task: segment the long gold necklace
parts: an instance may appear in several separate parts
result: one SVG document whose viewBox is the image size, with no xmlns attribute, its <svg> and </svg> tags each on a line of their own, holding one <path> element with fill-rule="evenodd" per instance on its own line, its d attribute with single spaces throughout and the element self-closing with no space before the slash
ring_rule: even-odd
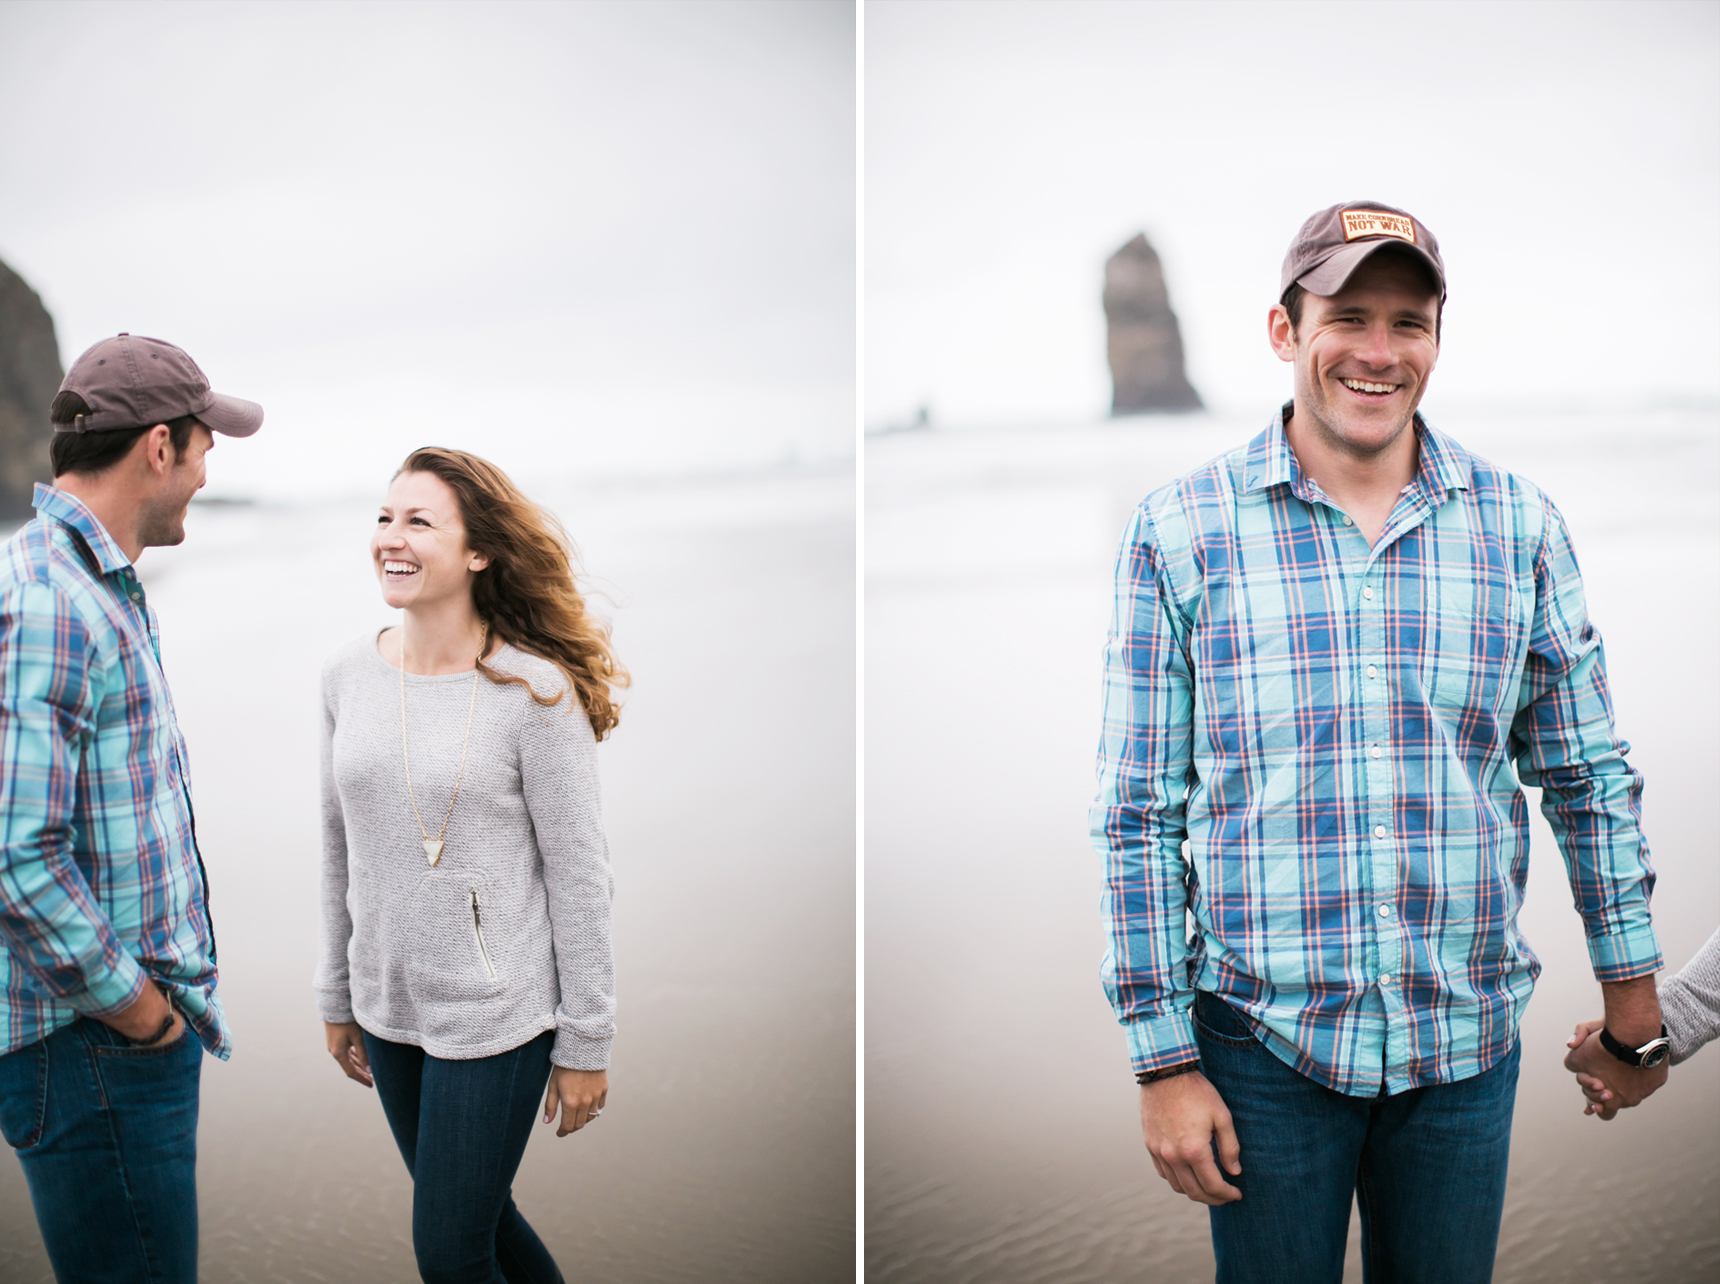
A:
<svg viewBox="0 0 1720 1284">
<path fill-rule="evenodd" d="M 405 677 L 407 660 L 403 626 L 401 630 L 400 685 L 401 716 L 403 759 L 409 796 L 423 839 L 422 845 L 429 865 L 434 868 L 439 862 L 443 847 L 443 838 L 457 800 L 467 754 L 479 673 L 475 666 L 462 752 L 453 793 L 438 834 L 432 839 L 424 825 L 412 788 L 410 763 L 407 736 L 407 714 Z M 484 626 L 478 657 L 480 663 L 487 648 L 488 625 Z"/>
</svg>

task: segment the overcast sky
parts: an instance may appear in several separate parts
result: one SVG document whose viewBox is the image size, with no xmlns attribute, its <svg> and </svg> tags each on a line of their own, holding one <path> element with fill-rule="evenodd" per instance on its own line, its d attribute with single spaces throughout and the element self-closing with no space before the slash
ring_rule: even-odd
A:
<svg viewBox="0 0 1720 1284">
<path fill-rule="evenodd" d="M 0 256 L 41 293 L 55 319 L 64 363 L 97 339 L 125 329 L 185 346 L 221 390 L 262 401 L 268 417 L 261 436 L 218 451 L 210 485 L 236 493 L 317 493 L 377 485 L 412 446 L 432 442 L 479 450 L 522 475 L 739 466 L 852 454 L 854 415 L 854 9 L 846 0 L 785 3 L 259 3 L 0 3 Z"/>
<path fill-rule="evenodd" d="M 1309 213 L 1340 200 L 1371 198 L 1410 209 L 1439 237 L 1450 284 L 1442 357 L 1425 405 L 1720 396 L 1720 7 L 1710 0 L 1486 3 L 934 3 L 875 0 L 866 7 L 866 414 L 869 423 L 901 421 L 923 400 L 937 422 L 983 424 L 1101 416 L 1110 404 L 1099 293 L 1105 257 L 1143 229 L 1162 255 L 1194 382 L 1211 406 L 1265 416 L 1289 393 L 1290 375 L 1266 347 L 1265 324 L 1287 243 Z"/>
</svg>

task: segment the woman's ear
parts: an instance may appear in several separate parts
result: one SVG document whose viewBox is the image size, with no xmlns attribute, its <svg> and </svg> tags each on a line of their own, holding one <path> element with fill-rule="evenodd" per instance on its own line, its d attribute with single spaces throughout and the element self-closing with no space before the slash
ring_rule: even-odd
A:
<svg viewBox="0 0 1720 1284">
<path fill-rule="evenodd" d="M 474 552 L 469 559 L 468 569 L 474 573 L 484 570 L 490 563 L 490 558 L 486 555 Z"/>
</svg>

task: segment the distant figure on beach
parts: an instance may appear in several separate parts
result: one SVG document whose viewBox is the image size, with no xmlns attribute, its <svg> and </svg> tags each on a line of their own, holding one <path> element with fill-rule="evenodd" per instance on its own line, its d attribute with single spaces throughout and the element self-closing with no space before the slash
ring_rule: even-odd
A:
<svg viewBox="0 0 1720 1284">
<path fill-rule="evenodd" d="M 195 1159 L 202 1055 L 230 1056 L 231 1040 L 216 992 L 216 940 L 191 805 L 188 757 L 159 657 L 158 622 L 133 569 L 145 548 L 181 544 L 188 504 L 204 483 L 214 433 L 249 437 L 263 422 L 261 406 L 217 393 L 185 351 L 159 340 L 124 334 L 96 343 L 73 363 L 49 409 L 53 483 L 34 487 L 35 518 L 8 540 L 0 564 L 0 976 L 0 1130 L 18 1154 L 51 1266 L 60 1281 L 155 1281 L 196 1284 L 198 1249 Z"/>
<path fill-rule="evenodd" d="M 1438 359 L 1447 276 L 1435 237 L 1405 211 L 1362 200 L 1316 212 L 1292 239 L 1267 325 L 1272 350 L 1294 368 L 1294 395 L 1253 441 L 1145 497 L 1125 530 L 1117 571 L 1092 837 L 1105 866 L 1106 988 L 1129 1041 L 1150 1160 L 1173 1189 L 1207 1206 L 1220 1283 L 1340 1281 L 1352 1198 L 1361 1207 L 1363 1249 L 1373 1278 L 1474 1284 L 1491 1279 L 1502 1208 L 1524 1011 L 1540 968 L 1517 926 L 1531 844 L 1523 784 L 1534 787 L 1562 848 L 1612 1036 L 1635 1057 L 1612 1071 L 1616 1089 L 1639 1101 L 1667 1077 L 1654 973 L 1663 965 L 1648 907 L 1653 878 L 1639 821 L 1642 781 L 1615 730 L 1602 653 L 1565 523 L 1546 495 L 1435 430 L 1416 410 Z"/>
<path fill-rule="evenodd" d="M 1693 958 L 1659 990 L 1668 1055 L 1667 1065 L 1679 1065 L 1720 1034 L 1720 930 L 1716 930 Z M 1633 1077 L 1628 1072 L 1643 1055 L 1644 1049 L 1618 1046 L 1602 1019 L 1579 1023 L 1567 1043 L 1566 1068 L 1575 1072 L 1577 1083 L 1587 1100 L 1583 1112 L 1611 1121 L 1619 1110 L 1641 1104 L 1631 1091 Z"/>
<path fill-rule="evenodd" d="M 404 612 L 401 625 L 363 636 L 328 659 L 323 674 L 321 955 L 315 981 L 329 1052 L 349 1078 L 375 1088 L 414 1184 L 412 1240 L 423 1280 L 556 1284 L 563 1279 L 551 1255 L 510 1198 L 538 1101 L 563 1137 L 597 1119 L 605 1106 L 614 1012 L 610 866 L 600 807 L 595 747 L 619 720 L 612 690 L 629 682 L 610 645 L 608 625 L 588 614 L 561 527 L 492 464 L 457 449 L 424 448 L 407 457 L 380 506 L 370 552 L 385 603 Z"/>
</svg>

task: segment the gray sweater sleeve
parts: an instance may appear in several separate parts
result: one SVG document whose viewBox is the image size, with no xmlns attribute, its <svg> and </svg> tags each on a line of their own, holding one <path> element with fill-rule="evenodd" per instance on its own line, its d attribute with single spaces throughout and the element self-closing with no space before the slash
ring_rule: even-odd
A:
<svg viewBox="0 0 1720 1284">
<path fill-rule="evenodd" d="M 1672 1049 L 1671 1063 L 1679 1064 L 1720 1033 L 1720 929 L 1718 929 L 1677 975 L 1659 989 L 1659 998 Z"/>
<path fill-rule="evenodd" d="M 520 757 L 522 786 L 542 862 L 560 993 L 552 1062 L 570 1069 L 607 1069 L 614 1030 L 614 984 L 611 939 L 612 873 L 601 813 L 595 734 L 570 690 L 554 708 L 533 707 L 522 728 Z"/>
<path fill-rule="evenodd" d="M 321 778 L 321 924 L 318 962 L 314 980 L 320 1017 L 326 1022 L 347 1023 L 354 1021 L 349 984 L 348 946 L 352 933 L 352 922 L 347 906 L 347 843 L 344 816 L 334 777 L 332 755 L 335 712 L 330 668 L 325 667 L 322 683 Z"/>
</svg>

